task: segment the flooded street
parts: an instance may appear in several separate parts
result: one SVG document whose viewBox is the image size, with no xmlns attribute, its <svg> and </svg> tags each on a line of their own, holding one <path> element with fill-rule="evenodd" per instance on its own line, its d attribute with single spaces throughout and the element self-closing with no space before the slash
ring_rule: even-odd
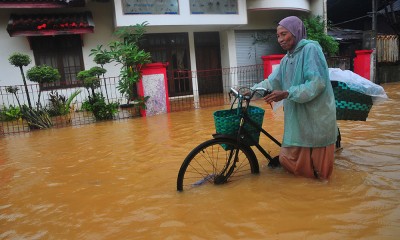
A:
<svg viewBox="0 0 400 240">
<path fill-rule="evenodd" d="M 172 239 L 337 239 L 398 240 L 400 235 L 400 83 L 382 84 L 391 100 L 373 106 L 366 122 L 338 121 L 342 137 L 342 150 L 336 153 L 332 178 L 327 183 L 293 176 L 280 169 L 269 169 L 265 158 L 256 150 L 260 165 L 260 174 L 235 182 L 219 186 L 207 185 L 182 193 L 176 191 L 176 179 L 181 163 L 191 149 L 215 133 L 212 113 L 222 107 L 216 107 L 120 121 L 106 122 L 78 127 L 47 130 L 0 138 L 0 239 Z M 281 140 L 283 128 L 283 111 L 275 112 L 256 100 L 255 105 L 263 106 L 266 110 L 263 126 L 276 138 Z M 278 155 L 279 148 L 263 137 L 260 141 L 272 155 Z"/>
</svg>

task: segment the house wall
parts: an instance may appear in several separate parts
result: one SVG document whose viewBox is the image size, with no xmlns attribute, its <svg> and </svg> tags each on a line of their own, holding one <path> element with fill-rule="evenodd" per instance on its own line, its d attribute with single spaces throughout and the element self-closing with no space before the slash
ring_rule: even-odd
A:
<svg viewBox="0 0 400 240">
<path fill-rule="evenodd" d="M 89 58 L 90 50 L 99 45 L 106 46 L 110 41 L 114 39 L 113 33 L 116 27 L 121 26 L 127 26 L 146 21 L 150 24 L 145 29 L 149 33 L 167 33 L 186 32 L 189 36 L 191 65 L 191 70 L 196 70 L 196 67 L 193 32 L 218 31 L 220 35 L 221 57 L 221 64 L 222 68 L 237 67 L 237 60 L 235 38 L 235 31 L 248 30 L 275 30 L 278 22 L 283 18 L 290 15 L 305 16 L 316 13 L 323 12 L 324 0 L 307 0 L 299 1 L 306 6 L 301 9 L 292 10 L 288 9 L 280 10 L 247 10 L 246 1 L 238 1 L 239 5 L 239 14 L 222 16 L 214 15 L 189 15 L 189 1 L 181 1 L 180 10 L 181 16 L 167 15 L 160 16 L 158 15 L 122 15 L 121 1 L 116 0 L 103 3 L 92 1 L 87 1 L 87 5 L 83 8 L 72 9 L 0 9 L 0 39 L 1 43 L 0 54 L 0 68 L 3 74 L 0 77 L 0 86 L 22 84 L 20 73 L 18 69 L 8 63 L 8 57 L 14 52 L 20 52 L 30 55 L 33 61 L 33 55 L 26 37 L 10 37 L 6 30 L 8 20 L 11 13 L 52 12 L 91 11 L 93 15 L 93 19 L 95 24 L 94 33 L 82 35 L 83 43 L 83 54 L 85 69 L 88 69 L 96 65 L 90 56 Z M 119 67 L 112 63 L 104 66 L 107 71 L 106 77 L 117 77 L 119 74 Z M 24 69 L 26 70 L 35 65 L 32 63 Z M 247 2 L 255 3 L 255 1 L 248 0 Z"/>
<path fill-rule="evenodd" d="M 15 67 L 10 64 L 8 60 L 9 56 L 15 52 L 23 53 L 29 55 L 33 60 L 33 54 L 30 48 L 29 43 L 27 38 L 23 37 L 17 37 L 11 38 L 6 30 L 8 21 L 10 16 L 10 11 L 3 11 L 7 9 L 0 9 L 0 67 L 1 71 L 0 80 L 0 85 L 4 86 L 9 85 L 18 85 L 23 84 L 19 68 Z M 33 67 L 35 63 L 32 63 L 25 68 L 27 69 Z"/>
<path fill-rule="evenodd" d="M 399 80 L 400 65 L 379 65 L 378 68 L 377 72 L 376 81 L 375 83 L 380 84 L 394 82 L 398 82 Z"/>
<path fill-rule="evenodd" d="M 191 14 L 190 9 L 189 1 L 179 1 L 179 14 L 152 15 L 146 14 L 140 14 L 132 15 L 128 14 L 124 15 L 122 8 L 122 1 L 115 0 L 115 26 L 117 27 L 133 25 L 144 22 L 148 22 L 150 26 L 175 26 L 190 25 L 195 26 L 200 25 L 224 25 L 247 24 L 247 18 L 246 1 L 240 0 L 238 2 L 238 14 L 229 14 L 225 15 L 211 14 Z"/>
<path fill-rule="evenodd" d="M 32 63 L 24 68 L 25 73 L 29 69 L 35 65 L 34 60 L 33 52 L 30 48 L 28 38 L 23 36 L 15 37 L 10 37 L 6 30 L 8 21 L 11 13 L 27 14 L 40 12 L 32 9 L 0 9 L 0 67 L 2 74 L 0 77 L 0 86 L 17 85 L 21 85 L 23 84 L 20 72 L 18 68 L 11 65 L 8 60 L 9 56 L 15 52 L 23 53 L 28 55 L 31 57 Z M 93 61 L 93 58 L 89 56 L 91 49 L 96 48 L 97 45 L 107 45 L 109 41 L 113 39 L 113 34 L 114 30 L 113 25 L 113 13 L 109 9 L 114 7 L 112 2 L 102 3 L 92 1 L 88 1 L 86 7 L 74 9 L 72 11 L 68 9 L 53 9 L 41 10 L 40 13 L 53 12 L 76 12 L 91 11 L 93 16 L 93 20 L 95 23 L 94 33 L 84 34 L 82 35 L 83 45 L 82 50 L 85 69 L 88 69 L 96 65 Z M 119 76 L 119 67 L 112 63 L 104 66 L 107 71 L 106 76 Z M 34 84 L 34 83 L 27 80 L 27 84 Z"/>
</svg>

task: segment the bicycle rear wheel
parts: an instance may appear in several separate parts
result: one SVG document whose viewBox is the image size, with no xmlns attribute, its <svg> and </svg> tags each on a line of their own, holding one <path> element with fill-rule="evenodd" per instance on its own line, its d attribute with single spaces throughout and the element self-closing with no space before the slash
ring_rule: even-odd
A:
<svg viewBox="0 0 400 240">
<path fill-rule="evenodd" d="M 180 191 L 186 190 L 206 184 L 223 184 L 229 181 L 233 181 L 249 175 L 252 173 L 254 174 L 259 172 L 259 167 L 257 159 L 253 151 L 250 147 L 240 144 L 240 145 L 234 140 L 227 138 L 216 138 L 203 142 L 191 151 L 185 159 L 180 168 L 177 180 L 177 190 Z"/>
</svg>

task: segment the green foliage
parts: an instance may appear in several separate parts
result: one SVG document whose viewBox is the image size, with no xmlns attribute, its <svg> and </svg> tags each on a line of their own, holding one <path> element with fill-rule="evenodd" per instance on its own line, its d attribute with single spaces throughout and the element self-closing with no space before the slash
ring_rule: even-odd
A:
<svg viewBox="0 0 400 240">
<path fill-rule="evenodd" d="M 17 67 L 20 67 L 29 65 L 31 62 L 31 60 L 29 56 L 25 54 L 19 53 L 13 53 L 8 59 L 10 64 Z"/>
<path fill-rule="evenodd" d="M 53 125 L 49 115 L 44 109 L 32 109 L 28 107 L 25 105 L 23 105 L 21 110 L 23 117 L 27 122 L 30 129 L 40 129 L 51 128 Z"/>
<path fill-rule="evenodd" d="M 147 96 L 145 97 L 139 96 L 135 99 L 136 104 L 135 105 L 135 106 L 140 109 L 146 109 L 146 104 L 147 100 L 151 97 Z"/>
<path fill-rule="evenodd" d="M 13 94 L 16 94 L 19 90 L 20 89 L 16 86 L 10 86 L 6 87 L 6 92 Z"/>
<path fill-rule="evenodd" d="M 123 39 L 127 44 L 135 44 L 139 43 L 142 39 L 142 38 L 146 31 L 145 32 L 145 28 L 148 24 L 148 22 L 142 22 L 144 23 L 134 25 L 132 26 L 122 27 L 118 29 L 115 33 L 115 34 L 119 39 Z"/>
<path fill-rule="evenodd" d="M 85 78 L 84 83 L 84 87 L 89 88 L 95 89 L 100 87 L 100 79 L 96 77 L 87 77 L 89 78 Z"/>
<path fill-rule="evenodd" d="M 56 116 L 63 115 L 63 106 L 65 105 L 66 101 L 66 97 L 63 95 L 59 95 L 58 92 L 53 92 L 52 90 L 49 94 L 49 104 L 46 108 L 46 109 L 50 116 Z"/>
<path fill-rule="evenodd" d="M 134 67 L 139 64 L 140 65 L 151 62 L 150 61 L 150 57 L 151 57 L 150 53 L 146 52 L 138 47 L 137 43 L 127 42 L 123 42 L 115 41 L 110 44 L 111 55 L 114 61 L 118 62 L 124 66 L 130 67 Z"/>
<path fill-rule="evenodd" d="M 119 40 L 113 41 L 108 44 L 109 50 L 103 49 L 101 44 L 97 48 L 91 50 L 91 55 L 95 55 L 95 62 L 99 64 L 107 63 L 113 61 L 121 65 L 120 78 L 117 89 L 127 99 L 128 103 L 134 98 L 136 94 L 133 90 L 135 85 L 140 79 L 140 72 L 143 65 L 151 62 L 151 55 L 139 47 L 141 41 L 145 32 L 146 22 L 126 27 L 119 28 L 115 33 L 118 39 Z"/>
<path fill-rule="evenodd" d="M 50 66 L 44 65 L 40 65 L 42 66 L 35 66 L 28 70 L 27 72 L 27 76 L 29 80 L 39 83 L 39 84 L 48 83 L 54 82 L 60 80 L 61 77 L 57 69 Z"/>
<path fill-rule="evenodd" d="M 101 67 L 100 67 L 94 66 L 96 67 L 91 67 L 93 68 L 89 69 L 89 73 L 93 76 L 95 76 L 99 77 L 107 72 L 107 70 Z"/>
<path fill-rule="evenodd" d="M 12 53 L 14 54 L 10 55 L 9 60 L 10 64 L 14 66 L 19 67 L 22 78 L 24 85 L 26 97 L 28 102 L 29 108 L 32 108 L 32 104 L 31 103 L 28 89 L 25 76 L 23 69 L 23 66 L 28 66 L 31 61 L 30 57 L 28 55 L 20 53 Z M 15 92 L 14 95 L 16 96 Z"/>
<path fill-rule="evenodd" d="M 80 71 L 77 75 L 77 79 L 82 81 L 83 85 L 86 89 L 91 89 L 92 91 L 92 95 L 94 95 L 94 90 L 100 87 L 101 85 L 100 79 L 94 74 L 94 71 L 88 70 L 82 70 L 84 71 Z"/>
<path fill-rule="evenodd" d="M 333 56 L 337 54 L 339 50 L 339 43 L 335 41 L 335 39 L 325 33 L 324 28 L 325 28 L 324 23 L 319 15 L 306 18 L 302 19 L 307 31 L 307 37 L 308 39 L 318 41 L 321 46 L 323 50 L 324 53 L 330 56 Z"/>
<path fill-rule="evenodd" d="M 10 105 L 8 108 L 5 106 L 4 105 L 2 110 L 0 110 L 0 121 L 11 121 L 18 120 L 22 118 L 22 114 L 20 108 L 17 106 Z"/>
<path fill-rule="evenodd" d="M 81 90 L 76 90 L 70 95 L 68 99 L 63 95 L 59 95 L 58 92 L 53 92 L 52 90 L 49 94 L 50 99 L 49 100 L 49 104 L 46 109 L 50 116 L 54 116 L 67 115 L 71 110 L 71 104 L 74 98 L 80 94 Z"/>
<path fill-rule="evenodd" d="M 92 77 L 92 75 L 89 70 L 84 70 L 79 72 L 78 71 L 77 78 L 77 79 L 83 82 L 86 78 Z"/>
<path fill-rule="evenodd" d="M 91 49 L 91 54 L 90 52 L 89 56 L 93 56 L 94 54 L 94 61 L 95 63 L 100 65 L 103 66 L 103 65 L 111 62 L 111 58 L 110 54 L 106 50 L 102 49 L 103 46 L 101 45 L 99 45 L 95 48 L 97 49 Z"/>
<path fill-rule="evenodd" d="M 45 65 L 41 65 L 39 66 L 35 66 L 28 70 L 27 72 L 27 76 L 31 81 L 36 82 L 40 84 L 47 83 L 51 83 L 60 80 L 61 77 L 57 69 L 50 66 Z M 40 100 L 41 92 L 41 88 L 38 95 L 37 109 L 41 108 Z"/>
<path fill-rule="evenodd" d="M 71 106 L 72 102 L 81 92 L 81 90 L 75 90 L 69 97 L 66 102 L 65 105 L 65 112 L 69 112 L 71 110 Z"/>
<path fill-rule="evenodd" d="M 94 94 L 96 95 L 90 96 L 89 95 L 89 99 L 85 101 L 82 105 L 82 109 L 84 110 L 91 111 L 93 114 L 96 120 L 106 120 L 113 119 L 114 115 L 118 112 L 118 108 L 119 104 L 117 103 L 106 103 L 105 98 L 99 93 Z"/>
<path fill-rule="evenodd" d="M 19 90 L 20 89 L 16 86 L 9 86 L 5 88 L 6 92 L 10 93 L 14 95 L 17 101 L 19 106 L 21 107 L 21 105 L 19 99 L 17 95 L 17 93 Z"/>
</svg>

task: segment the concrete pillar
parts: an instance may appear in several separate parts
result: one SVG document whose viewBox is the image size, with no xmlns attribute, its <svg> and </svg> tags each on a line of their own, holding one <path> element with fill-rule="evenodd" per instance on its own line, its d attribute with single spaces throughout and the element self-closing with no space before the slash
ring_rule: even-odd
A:
<svg viewBox="0 0 400 240">
<path fill-rule="evenodd" d="M 372 61 L 371 56 L 373 52 L 373 50 L 355 50 L 356 56 L 354 60 L 354 73 L 355 73 L 369 80 L 371 80 L 371 72 L 372 68 L 371 67 Z"/>
<path fill-rule="evenodd" d="M 261 57 L 263 61 L 264 67 L 264 79 L 268 78 L 268 77 L 272 72 L 280 63 L 281 59 L 286 55 L 284 54 L 278 54 L 274 55 L 270 55 L 264 56 Z"/>
<path fill-rule="evenodd" d="M 151 116 L 159 114 L 166 113 L 170 112 L 170 107 L 168 91 L 168 86 L 166 70 L 168 63 L 151 63 L 145 65 L 141 70 L 142 77 L 138 83 L 138 95 L 142 97 L 149 97 L 146 103 L 146 109 L 141 109 L 141 116 Z"/>
</svg>

